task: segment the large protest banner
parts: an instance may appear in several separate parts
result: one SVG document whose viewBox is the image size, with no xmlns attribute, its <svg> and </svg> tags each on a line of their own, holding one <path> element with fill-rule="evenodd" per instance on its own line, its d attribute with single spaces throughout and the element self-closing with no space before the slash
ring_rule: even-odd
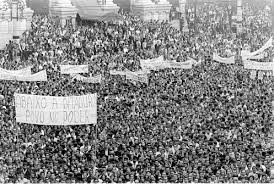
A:
<svg viewBox="0 0 274 184">
<path fill-rule="evenodd" d="M 102 79 L 102 76 L 100 75 L 93 77 L 85 77 L 78 74 L 74 74 L 72 75 L 73 79 L 75 79 L 81 81 L 85 83 L 101 83 Z"/>
<path fill-rule="evenodd" d="M 141 60 L 141 67 L 146 70 L 157 70 L 169 68 L 186 69 L 191 69 L 194 63 L 196 63 L 196 61 L 192 59 L 190 59 L 184 62 L 168 61 L 164 61 L 163 55 L 159 57 L 154 59 L 146 60 Z"/>
<path fill-rule="evenodd" d="M 270 71 L 273 71 L 273 65 L 274 67 L 273 63 L 274 64 L 273 62 L 257 62 L 249 60 L 245 60 L 244 62 L 243 60 L 244 66 L 245 69 L 254 70 Z"/>
<path fill-rule="evenodd" d="M 84 73 L 88 73 L 88 65 L 60 65 L 61 73 L 62 74 L 75 74 Z"/>
<path fill-rule="evenodd" d="M 33 67 L 28 67 L 23 69 L 17 70 L 8 70 L 1 68 L 0 69 L 0 74 L 4 74 L 19 75 L 31 75 L 31 68 Z"/>
<path fill-rule="evenodd" d="M 16 121 L 22 123 L 42 125 L 61 125 L 65 126 L 72 125 L 95 124 L 97 123 L 97 94 L 92 94 L 81 96 L 58 97 L 52 96 L 26 95 L 28 94 L 14 94 L 15 99 Z"/>
<path fill-rule="evenodd" d="M 259 54 L 263 54 L 261 53 L 263 52 L 267 49 L 273 46 L 272 41 L 273 43 L 273 37 L 271 37 L 261 48 L 256 51 L 252 52 L 242 51 L 241 56 L 244 58 L 251 59 L 253 59 L 249 57 L 253 57 Z"/>
<path fill-rule="evenodd" d="M 148 76 L 144 74 L 141 75 L 140 73 L 139 75 L 132 72 L 127 72 L 126 75 L 126 79 L 132 80 L 134 81 L 148 84 Z"/>
<path fill-rule="evenodd" d="M 243 55 L 242 58 L 244 60 L 250 59 L 251 60 L 259 60 L 264 58 L 264 56 L 265 58 L 264 53 L 260 53 L 262 54 L 254 55 Z"/>
<path fill-rule="evenodd" d="M 110 71 L 110 75 L 123 75 L 121 76 L 126 75 L 126 72 L 125 71 L 111 70 Z"/>
<path fill-rule="evenodd" d="M 235 57 L 234 56 L 227 58 L 223 58 L 219 56 L 215 53 L 213 55 L 213 60 L 219 62 L 219 63 L 228 64 L 235 64 Z"/>
<path fill-rule="evenodd" d="M 184 62 L 168 61 L 166 65 L 168 67 L 166 68 L 170 68 L 185 69 L 191 69 L 193 65 L 195 62 L 194 60 L 189 60 L 185 62 Z"/>
<path fill-rule="evenodd" d="M 165 64 L 163 55 L 162 57 L 161 55 L 160 57 L 152 59 L 142 60 L 141 59 L 140 64 L 142 68 L 142 69 L 149 70 L 157 70 L 164 69 L 166 68 Z"/>
<path fill-rule="evenodd" d="M 21 75 L 6 73 L 0 73 L 0 80 L 6 80 L 23 81 L 33 82 L 36 81 L 47 81 L 47 75 L 46 70 L 42 70 L 44 71 L 41 71 L 35 74 L 31 75 Z"/>
<path fill-rule="evenodd" d="M 141 70 L 135 71 L 133 72 L 128 70 L 127 72 L 134 73 L 132 74 L 139 75 L 146 75 L 150 73 L 150 70 Z"/>
</svg>

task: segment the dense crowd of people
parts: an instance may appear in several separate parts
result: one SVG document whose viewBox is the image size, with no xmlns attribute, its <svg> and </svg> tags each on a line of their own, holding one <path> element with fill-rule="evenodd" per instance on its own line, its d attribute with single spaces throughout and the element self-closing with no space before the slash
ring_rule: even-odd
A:
<svg viewBox="0 0 274 184">
<path fill-rule="evenodd" d="M 265 183 L 270 181 L 270 168 L 273 157 L 270 142 L 270 137 L 272 122 L 273 78 L 265 75 L 263 79 L 250 79 L 248 70 L 244 69 L 240 56 L 241 50 L 257 51 L 271 36 L 271 26 L 268 12 L 264 10 L 254 11 L 247 7 L 246 11 L 254 12 L 251 17 L 244 17 L 244 29 L 242 34 L 238 35 L 232 31 L 229 19 L 231 12 L 217 5 L 206 4 L 201 7 L 194 25 L 188 13 L 189 32 L 181 32 L 170 26 L 169 22 L 159 22 L 155 21 L 145 22 L 124 12 L 120 12 L 123 22 L 84 22 L 76 27 L 69 25 L 63 27 L 56 23 L 56 19 L 44 16 L 34 16 L 31 30 L 26 31 L 18 43 L 10 42 L 0 56 L 1 68 L 13 70 L 31 66 L 34 73 L 46 69 L 48 76 L 48 82 L 33 82 L 1 81 L 0 92 L 4 97 L 1 103 L 0 118 L 0 182 L 37 182 L 82 182 L 86 183 L 97 182 L 133 182 L 137 183 L 150 182 L 182 182 L 186 183 L 197 182 L 203 183 L 210 182 L 260 182 Z M 24 124 L 15 121 L 14 92 L 28 94 L 59 96 L 81 95 L 91 93 L 98 93 L 98 125 L 64 126 L 45 126 Z M 167 60 L 185 61 L 190 57 L 203 62 L 199 65 L 195 66 L 190 70 L 168 69 L 149 72 L 149 84 L 131 83 L 123 76 L 113 76 L 108 72 L 112 69 L 136 71 L 141 70 L 140 60 L 155 58 L 162 55 Z M 59 64 L 88 64 L 91 75 L 103 74 L 103 81 L 99 84 L 87 84 L 60 73 Z M 238 55 L 236 65 L 226 65 L 214 62 L 211 57 L 214 51 L 223 57 Z M 263 61 L 273 61 L 273 48 L 267 50 Z"/>
</svg>

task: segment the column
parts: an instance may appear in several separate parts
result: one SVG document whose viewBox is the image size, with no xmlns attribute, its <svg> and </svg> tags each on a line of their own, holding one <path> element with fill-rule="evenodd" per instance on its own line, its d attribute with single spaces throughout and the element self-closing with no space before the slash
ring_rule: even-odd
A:
<svg viewBox="0 0 274 184">
<path fill-rule="evenodd" d="M 272 24 L 272 33 L 274 33 L 274 5 L 273 0 L 271 0 L 271 10 Z"/>
<path fill-rule="evenodd" d="M 242 0 L 237 0 L 237 32 L 239 35 L 242 31 L 242 25 L 243 15 L 242 4 Z"/>
<path fill-rule="evenodd" d="M 157 12 L 156 7 L 155 3 L 154 3 L 150 0 L 132 0 L 133 5 L 132 3 L 131 8 L 132 8 L 131 12 L 136 16 L 139 16 L 142 20 L 147 21 L 151 21 L 149 20 L 154 19 L 154 12 Z"/>
<path fill-rule="evenodd" d="M 76 18 L 72 17 L 71 19 L 73 27 L 75 28 L 76 26 Z"/>
<path fill-rule="evenodd" d="M 49 16 L 52 16 L 51 11 L 52 4 L 52 0 L 49 0 L 49 6 L 48 4 L 49 8 Z"/>
<path fill-rule="evenodd" d="M 118 13 L 119 9 L 120 9 L 117 5 L 113 3 L 113 0 L 104 0 L 104 4 L 102 5 L 102 9 L 105 11 L 109 11 L 106 13 L 115 12 L 113 13 Z"/>
<path fill-rule="evenodd" d="M 158 0 L 158 3 L 155 3 L 156 9 L 159 13 L 160 14 L 167 14 L 164 12 L 168 12 L 169 15 L 170 11 L 172 5 L 166 0 Z M 169 20 L 169 16 L 162 16 L 162 20 L 160 21 L 164 21 Z"/>
<path fill-rule="evenodd" d="M 179 10 L 181 14 L 181 16 L 184 20 L 186 12 L 185 8 L 186 4 L 186 0 L 179 0 Z"/>
<path fill-rule="evenodd" d="M 34 11 L 29 8 L 25 8 L 24 11 L 24 16 L 26 19 L 26 29 L 31 29 L 31 24 Z"/>
<path fill-rule="evenodd" d="M 132 7 L 135 3 L 135 0 L 130 0 L 130 12 L 132 12 Z"/>
<path fill-rule="evenodd" d="M 53 6 L 49 9 L 51 9 L 51 16 L 58 17 L 59 17 L 61 26 L 63 26 L 63 28 L 66 24 L 66 19 L 71 18 L 76 18 L 77 10 L 72 4 L 70 0 L 51 0 L 51 6 Z"/>
</svg>

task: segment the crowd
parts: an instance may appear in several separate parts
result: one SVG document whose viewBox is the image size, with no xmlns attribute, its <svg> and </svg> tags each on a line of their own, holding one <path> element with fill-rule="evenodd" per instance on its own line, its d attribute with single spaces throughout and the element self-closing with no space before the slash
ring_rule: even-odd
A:
<svg viewBox="0 0 274 184">
<path fill-rule="evenodd" d="M 239 36 L 233 32 L 229 23 L 229 10 L 210 4 L 205 4 L 200 8 L 207 11 L 198 11 L 196 25 L 191 24 L 190 18 L 189 33 L 183 33 L 173 28 L 166 22 L 144 22 L 124 12 L 120 12 L 124 20 L 118 23 L 110 22 L 84 22 L 76 27 L 69 25 L 61 27 L 54 18 L 37 16 L 33 18 L 32 29 L 25 33 L 18 43 L 10 42 L 0 56 L 1 67 L 12 70 L 32 66 L 33 73 L 46 69 L 48 76 L 48 82 L 34 82 L 0 81 L 0 93 L 5 97 L 1 103 L 0 118 L 0 182 L 14 183 L 29 182 L 67 182 L 72 183 L 111 182 L 133 182 L 137 183 L 150 182 L 182 182 L 186 183 L 197 182 L 238 182 L 265 183 L 270 181 L 270 164 L 273 158 L 269 135 L 272 124 L 273 78 L 265 75 L 263 80 L 249 78 L 249 71 L 243 68 L 240 57 L 237 57 L 237 65 L 226 65 L 217 63 L 212 60 L 212 53 L 216 52 L 223 57 L 234 55 L 239 56 L 242 49 L 248 48 L 253 51 L 261 47 L 271 36 L 271 26 L 265 10 L 257 11 L 250 17 L 245 17 L 243 33 Z M 57 96 L 80 95 L 90 93 L 98 93 L 98 125 L 65 126 L 44 126 L 24 124 L 16 121 L 13 94 L 16 93 Z M 190 57 L 203 62 L 189 70 L 168 69 L 150 72 L 148 84 L 137 83 L 133 84 L 122 76 L 113 76 L 109 74 L 110 69 L 137 71 L 141 69 L 140 64 L 141 59 L 155 58 L 162 55 L 167 60 L 185 61 Z M 68 76 L 60 74 L 59 64 L 89 64 L 90 75 L 102 74 L 104 78 L 102 84 L 88 84 L 77 81 Z M 273 59 L 273 50 L 269 49 L 264 60 L 269 61 Z"/>
</svg>

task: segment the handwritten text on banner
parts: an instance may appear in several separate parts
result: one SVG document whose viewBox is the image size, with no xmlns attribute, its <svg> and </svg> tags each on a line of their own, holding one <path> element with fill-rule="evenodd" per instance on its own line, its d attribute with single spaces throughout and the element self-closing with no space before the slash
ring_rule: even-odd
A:
<svg viewBox="0 0 274 184">
<path fill-rule="evenodd" d="M 219 63 L 228 64 L 235 64 L 235 57 L 234 56 L 227 58 L 223 58 L 219 56 L 215 53 L 213 55 L 213 60 L 219 62 Z"/>
<path fill-rule="evenodd" d="M 3 74 L 19 75 L 31 75 L 31 67 L 28 67 L 23 69 L 17 70 L 8 70 L 1 68 L 0 69 L 0 74 L 1 74 L 5 73 Z"/>
<path fill-rule="evenodd" d="M 242 61 L 244 62 L 244 67 L 245 69 L 254 70 L 272 71 L 273 69 L 274 63 L 272 62 L 257 62 L 249 60 Z"/>
<path fill-rule="evenodd" d="M 62 74 L 73 74 L 84 73 L 88 73 L 88 65 L 60 65 L 61 73 Z"/>
<path fill-rule="evenodd" d="M 27 81 L 29 82 L 34 81 L 32 82 L 37 81 L 47 81 L 47 75 L 46 70 L 42 70 L 44 71 L 41 71 L 35 74 L 31 75 L 21 75 L 6 73 L 0 73 L 0 80 L 6 80 L 23 81 Z"/>
<path fill-rule="evenodd" d="M 102 79 L 102 76 L 100 75 L 93 77 L 85 77 L 79 74 L 74 74 L 72 75 L 73 79 L 75 79 L 79 81 L 81 81 L 85 83 L 95 83 L 93 84 L 97 83 L 101 83 Z"/>
<path fill-rule="evenodd" d="M 60 97 L 50 96 L 29 95 L 25 94 L 15 94 L 16 121 L 22 123 L 44 125 L 61 125 L 65 126 L 72 125 L 95 124 L 97 123 L 97 94 L 92 94 L 81 96 Z"/>
<path fill-rule="evenodd" d="M 127 72 L 126 75 L 126 79 L 132 80 L 134 81 L 148 84 L 148 77 L 146 74 L 140 75 L 142 74 L 138 75 L 134 74 L 136 73 L 131 72 Z"/>
</svg>

